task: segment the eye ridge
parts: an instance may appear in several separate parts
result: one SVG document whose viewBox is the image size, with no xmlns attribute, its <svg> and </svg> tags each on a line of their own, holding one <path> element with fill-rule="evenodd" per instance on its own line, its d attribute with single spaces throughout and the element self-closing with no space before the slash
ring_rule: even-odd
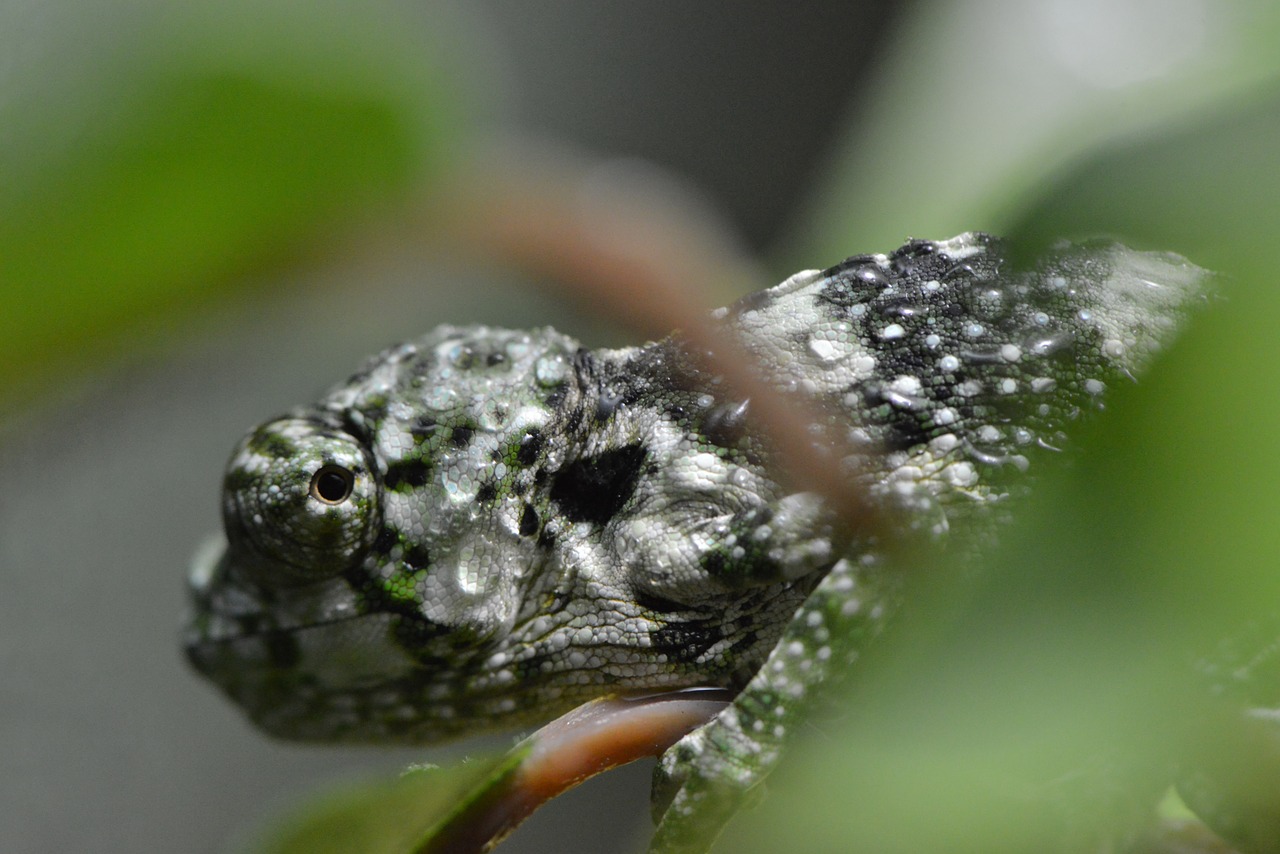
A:
<svg viewBox="0 0 1280 854">
<path fill-rule="evenodd" d="M 322 503 L 330 505 L 336 505 L 344 502 L 351 496 L 354 486 L 354 474 L 347 468 L 329 463 L 316 471 L 311 480 L 310 489 L 311 496 Z"/>
</svg>

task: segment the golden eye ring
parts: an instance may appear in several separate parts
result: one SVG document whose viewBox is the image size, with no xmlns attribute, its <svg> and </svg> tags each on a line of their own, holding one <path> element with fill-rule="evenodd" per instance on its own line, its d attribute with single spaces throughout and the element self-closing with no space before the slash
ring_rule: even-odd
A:
<svg viewBox="0 0 1280 854">
<path fill-rule="evenodd" d="M 318 501 L 327 505 L 337 505 L 346 501 L 353 492 L 355 476 L 349 469 L 336 465 L 330 464 L 322 467 L 316 471 L 311 480 L 309 494 Z"/>
</svg>

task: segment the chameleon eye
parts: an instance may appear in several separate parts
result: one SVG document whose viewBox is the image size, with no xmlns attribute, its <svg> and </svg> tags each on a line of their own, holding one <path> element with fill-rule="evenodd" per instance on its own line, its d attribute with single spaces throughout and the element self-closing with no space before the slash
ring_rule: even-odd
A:
<svg viewBox="0 0 1280 854">
<path fill-rule="evenodd" d="M 257 554 L 256 577 L 265 585 L 305 583 L 334 577 L 360 561 L 374 540 L 379 514 L 379 493 L 369 452 L 357 438 L 319 421 L 303 418 L 283 418 L 265 424 L 246 437 L 232 457 L 226 474 L 223 507 L 228 540 Z"/>
<path fill-rule="evenodd" d="M 354 476 L 351 471 L 343 467 L 335 465 L 325 465 L 313 475 L 310 485 L 310 495 L 324 504 L 336 505 L 346 501 L 353 491 L 354 485 Z"/>
</svg>

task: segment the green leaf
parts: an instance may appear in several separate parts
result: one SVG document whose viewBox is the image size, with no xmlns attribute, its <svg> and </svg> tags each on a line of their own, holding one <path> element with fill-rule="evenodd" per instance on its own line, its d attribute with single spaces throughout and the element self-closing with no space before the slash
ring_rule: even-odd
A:
<svg viewBox="0 0 1280 854">
<path fill-rule="evenodd" d="M 327 795 L 300 809 L 297 814 L 276 826 L 259 850 L 264 854 L 342 854 L 359 851 L 363 854 L 404 854 L 422 849 L 450 815 L 503 784 L 519 764 L 527 750 L 467 762 L 447 769 L 425 768 L 410 770 L 394 780 L 371 782 Z"/>
<path fill-rule="evenodd" d="M 1197 263 L 1222 270 L 1221 295 L 1203 305 L 1188 333 L 1134 386 L 1112 390 L 1107 412 L 1086 434 L 1061 471 L 1037 484 L 1037 495 L 986 561 L 977 583 L 947 575 L 938 555 L 907 569 L 918 589 L 906 614 L 841 700 L 841 716 L 785 760 L 763 810 L 730 829 L 721 850 L 884 850 L 973 851 L 1081 850 L 1136 833 L 1181 763 L 1209 754 L 1230 735 L 1241 701 L 1212 697 L 1193 665 L 1250 626 L 1274 626 L 1280 594 L 1280 455 L 1274 435 L 1280 412 L 1280 299 L 1272 241 L 1280 189 L 1275 150 L 1280 92 L 1262 87 L 1138 137 L 1095 149 L 1029 205 L 1013 235 L 1025 248 L 1065 235 L 1109 233 L 1144 247 L 1177 249 Z M 1257 766 L 1241 770 L 1273 785 L 1280 771 L 1260 755 Z M 1280 685 L 1244 684 L 1243 693 L 1275 699 Z M 1259 792 L 1229 780 L 1224 788 Z"/>
<path fill-rule="evenodd" d="M 0 156 L 7 169 L 0 181 L 0 289 L 5 301 L 0 330 L 0 398 L 37 390 L 67 368 L 95 362 L 155 318 L 180 310 L 247 268 L 285 253 L 302 238 L 337 222 L 357 219 L 427 183 L 445 167 L 460 113 L 429 44 L 409 37 L 410 27 L 382 3 L 369 9 L 330 3 L 304 4 L 280 2 L 146 5 L 135 27 L 106 27 L 62 45 L 51 39 L 22 72 L 0 103 Z"/>
</svg>

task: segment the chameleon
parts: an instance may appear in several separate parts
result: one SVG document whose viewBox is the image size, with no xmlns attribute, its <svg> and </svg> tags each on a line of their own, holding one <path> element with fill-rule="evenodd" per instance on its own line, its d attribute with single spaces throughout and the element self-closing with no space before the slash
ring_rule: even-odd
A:
<svg viewBox="0 0 1280 854">
<path fill-rule="evenodd" d="M 725 812 L 768 773 L 814 690 L 876 637 L 899 603 L 903 582 L 883 559 L 881 534 L 975 543 L 1033 479 L 1038 465 L 1066 444 L 1074 424 L 1102 407 L 1109 387 L 1132 380 L 1174 336 L 1203 292 L 1209 274 L 1177 255 L 1134 251 L 1112 242 L 1055 245 L 1026 267 L 1014 267 L 1006 241 L 975 231 L 944 240 L 911 240 L 888 254 L 859 254 L 825 270 L 807 270 L 711 314 L 710 322 L 749 356 L 763 382 L 802 402 L 841 477 L 883 515 L 883 531 L 848 530 L 828 499 L 779 473 L 777 440 L 705 350 L 679 333 L 641 346 L 591 350 L 557 331 L 447 325 L 383 352 L 311 405 L 299 407 L 250 431 L 231 456 L 221 493 L 225 540 L 199 556 L 189 574 L 191 613 L 183 639 L 189 661 L 272 736 L 312 741 L 422 744 L 541 723 L 597 696 L 715 686 L 736 692 L 733 703 L 662 755 L 655 778 L 656 850 L 678 851 L 688 823 Z"/>
</svg>

